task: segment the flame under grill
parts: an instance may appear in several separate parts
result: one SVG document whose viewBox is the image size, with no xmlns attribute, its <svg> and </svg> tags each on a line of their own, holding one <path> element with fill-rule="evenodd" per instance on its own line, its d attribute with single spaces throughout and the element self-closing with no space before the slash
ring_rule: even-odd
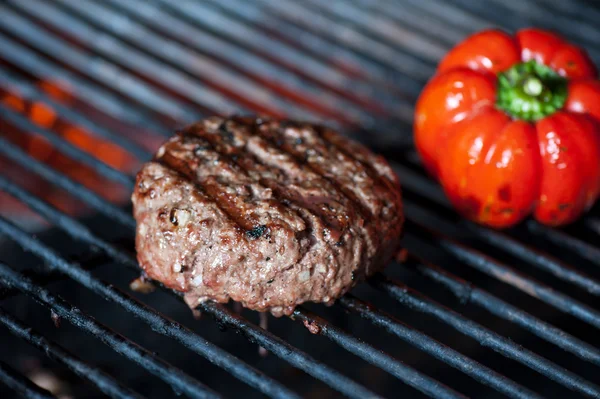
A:
<svg viewBox="0 0 600 399">
<path fill-rule="evenodd" d="M 0 4 L 0 247 L 0 336 L 6 349 L 0 353 L 0 380 L 11 390 L 30 397 L 67 397 L 78 392 L 116 397 L 166 397 L 176 392 L 191 397 L 237 396 L 289 398 L 303 396 L 393 397 L 422 395 L 439 398 L 478 397 L 600 397 L 598 340 L 600 283 L 599 206 L 578 223 L 563 230 L 549 229 L 531 220 L 504 233 L 477 226 L 455 215 L 437 185 L 426 177 L 411 146 L 412 103 L 448 47 L 475 30 L 497 26 L 512 30 L 531 25 L 554 29 L 585 46 L 596 63 L 600 63 L 597 22 L 600 12 L 591 2 L 551 0 L 508 1 L 433 0 L 371 1 L 215 0 L 176 2 L 165 0 L 8 0 Z M 137 169 L 172 131 L 207 114 L 254 113 L 326 122 L 385 155 L 399 175 L 405 192 L 407 260 L 393 265 L 330 308 L 314 305 L 300 306 L 291 319 L 274 320 L 269 332 L 253 322 L 254 314 L 207 302 L 198 309 L 216 320 L 193 320 L 177 294 L 161 289 L 146 298 L 120 289 L 139 270 L 132 250 L 135 223 L 127 203 Z M 43 382 L 30 370 L 42 367 L 65 373 L 64 384 Z M 253 343 L 272 353 L 266 359 L 258 358 Z M 54 363 L 42 362 L 31 348 L 42 350 Z M 239 336 L 219 332 L 225 328 L 240 332 Z M 113 351 L 98 350 L 100 341 Z"/>
</svg>

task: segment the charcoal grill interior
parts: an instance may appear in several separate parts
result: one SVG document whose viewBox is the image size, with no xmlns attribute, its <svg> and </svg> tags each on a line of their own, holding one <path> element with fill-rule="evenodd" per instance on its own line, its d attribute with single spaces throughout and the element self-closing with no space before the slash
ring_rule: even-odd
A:
<svg viewBox="0 0 600 399">
<path fill-rule="evenodd" d="M 600 325 L 600 207 L 567 229 L 550 229 L 530 220 L 509 231 L 491 231 L 457 217 L 437 185 L 426 176 L 411 146 L 412 108 L 418 93 L 447 49 L 470 33 L 490 26 L 514 30 L 533 25 L 558 31 L 586 48 L 600 65 L 600 9 L 594 1 L 346 0 L 210 0 L 177 2 L 168 0 L 7 0 L 0 3 L 0 382 L 0 397 L 213 397 L 487 397 L 600 397 L 600 351 L 597 338 Z M 327 123 L 388 157 L 403 184 L 407 220 L 405 237 L 406 257 L 331 306 L 302 305 L 291 318 L 270 319 L 266 330 L 255 313 L 207 302 L 193 315 L 178 295 L 160 287 L 150 294 L 134 293 L 128 284 L 139 275 L 133 246 L 134 226 L 128 199 L 136 170 L 172 131 L 207 115 L 236 113 L 281 116 Z"/>
</svg>

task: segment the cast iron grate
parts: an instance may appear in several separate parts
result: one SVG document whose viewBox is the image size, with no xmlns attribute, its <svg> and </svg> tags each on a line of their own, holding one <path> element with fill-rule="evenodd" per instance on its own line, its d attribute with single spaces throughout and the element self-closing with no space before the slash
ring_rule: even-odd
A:
<svg viewBox="0 0 600 399">
<path fill-rule="evenodd" d="M 527 397 L 576 395 L 599 397 L 598 375 L 600 349 L 594 345 L 600 323 L 597 298 L 600 293 L 599 209 L 566 230 L 549 229 L 531 221 L 508 232 L 491 231 L 456 217 L 437 186 L 426 177 L 409 145 L 412 104 L 439 58 L 454 43 L 472 31 L 496 25 L 512 30 L 532 24 L 555 29 L 585 45 L 596 62 L 600 62 L 600 46 L 592 39 L 600 30 L 594 23 L 600 12 L 588 3 L 536 0 L 524 2 L 451 0 L 366 1 L 210 0 L 198 2 L 91 0 L 9 0 L 0 4 L 0 90 L 31 104 L 45 104 L 59 118 L 127 151 L 138 163 L 149 159 L 153 146 L 176 127 L 210 114 L 257 113 L 329 122 L 388 156 L 400 177 L 405 193 L 407 260 L 368 282 L 379 296 L 370 303 L 372 294 L 345 295 L 334 308 L 343 309 L 342 317 L 316 315 L 330 312 L 318 306 L 300 307 L 291 318 L 306 325 L 347 352 L 405 384 L 395 393 L 350 372 L 350 366 L 311 352 L 312 335 L 301 347 L 259 326 L 226 306 L 206 303 L 198 309 L 214 317 L 219 327 L 229 327 L 290 365 L 341 394 L 359 398 L 422 393 L 431 397 L 454 398 L 472 395 Z M 220 397 L 214 381 L 193 370 L 176 365 L 83 310 L 54 292 L 55 283 L 68 280 L 143 321 L 144 328 L 171 339 L 246 384 L 243 394 L 298 398 L 298 386 L 288 386 L 285 378 L 276 377 L 203 337 L 201 333 L 101 278 L 93 266 L 139 270 L 129 245 L 119 244 L 88 224 L 21 186 L 22 181 L 3 173 L 0 177 L 0 190 L 42 217 L 87 256 L 74 261 L 65 249 L 29 232 L 5 212 L 0 219 L 0 236 L 24 250 L 23 255 L 5 256 L 0 263 L 3 302 L 25 301 L 23 293 L 51 311 L 54 320 L 66 320 L 171 387 L 177 393 L 192 397 Z M 44 125 L 9 101 L 0 102 L 0 155 L 11 164 L 85 204 L 131 242 L 135 225 L 128 210 L 107 199 L 102 190 L 48 165 L 3 134 L 10 129 L 31 140 L 43 138 L 55 150 L 129 192 L 133 186 L 133 171 L 115 166 L 57 132 L 57 125 Z M 153 393 L 152 389 L 141 394 L 124 380 L 42 332 L 37 331 L 7 306 L 0 307 L 0 325 L 110 397 L 142 397 Z M 477 388 L 472 388 L 399 353 L 380 350 L 383 343 L 359 339 L 349 324 L 338 326 L 345 317 L 357 317 L 394 337 L 468 378 Z M 0 359 L 0 381 L 16 392 L 29 397 L 53 397 L 22 374 L 4 355 Z M 49 82 L 69 94 L 67 99 L 50 94 L 39 82 Z M 121 134 L 126 131 L 141 131 L 139 136 Z"/>
</svg>

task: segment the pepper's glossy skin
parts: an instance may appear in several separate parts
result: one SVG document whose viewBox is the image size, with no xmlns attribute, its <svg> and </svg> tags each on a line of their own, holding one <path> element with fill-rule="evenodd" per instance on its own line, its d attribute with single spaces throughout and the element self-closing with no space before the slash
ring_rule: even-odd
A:
<svg viewBox="0 0 600 399">
<path fill-rule="evenodd" d="M 525 29 L 512 36 L 497 30 L 483 31 L 468 38 L 449 52 L 439 65 L 437 73 L 426 86 L 417 102 L 414 125 L 416 146 L 428 171 L 439 179 L 448 197 L 459 212 L 474 221 L 498 228 L 514 225 L 532 213 L 537 220 L 548 225 L 562 225 L 572 222 L 593 205 L 600 193 L 600 83 L 597 79 L 597 71 L 585 52 L 551 33 L 535 29 Z M 517 63 L 533 60 L 549 67 L 568 80 L 567 98 L 562 109 L 533 122 L 528 122 L 511 117 L 497 107 L 497 75 Z"/>
</svg>

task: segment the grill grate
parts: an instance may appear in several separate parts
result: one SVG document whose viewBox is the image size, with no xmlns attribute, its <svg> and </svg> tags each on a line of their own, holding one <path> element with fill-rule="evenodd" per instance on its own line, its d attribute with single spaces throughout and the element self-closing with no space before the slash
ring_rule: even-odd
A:
<svg viewBox="0 0 600 399">
<path fill-rule="evenodd" d="M 198 2 L 90 0 L 8 0 L 0 4 L 0 155 L 12 165 L 32 173 L 95 210 L 104 225 L 116 224 L 129 245 L 117 244 L 79 218 L 27 189 L 4 173 L 0 178 L 0 190 L 42 217 L 98 263 L 139 271 L 130 247 L 135 225 L 129 211 L 106 199 L 101 190 L 51 167 L 3 135 L 12 130 L 27 139 L 42 138 L 58 152 L 131 191 L 134 171 L 113 166 L 57 133 L 57 126 L 43 126 L 1 99 L 4 91 L 33 104 L 43 103 L 68 122 L 122 148 L 141 162 L 150 158 L 155 142 L 176 128 L 207 115 L 251 112 L 328 122 L 386 155 L 399 175 L 405 192 L 407 261 L 368 281 L 374 290 L 345 296 L 331 311 L 318 306 L 299 307 L 291 317 L 362 361 L 364 373 L 379 369 L 403 383 L 402 392 L 442 398 L 473 396 L 529 398 L 558 395 L 600 397 L 597 381 L 600 349 L 593 345 L 600 323 L 600 312 L 594 306 L 600 293 L 599 209 L 566 230 L 549 229 L 531 220 L 508 232 L 492 231 L 461 219 L 452 212 L 439 187 L 427 178 L 409 144 L 413 102 L 445 50 L 472 31 L 497 25 L 513 30 L 532 24 L 555 29 L 586 45 L 594 61 L 600 63 L 600 48 L 591 38 L 599 33 L 594 20 L 600 11 L 583 1 L 533 0 L 522 2 L 454 0 L 352 1 L 235 0 Z M 184 351 L 198 355 L 245 384 L 244 391 L 278 398 L 299 397 L 283 378 L 207 339 L 191 325 L 165 316 L 163 311 L 101 279 L 91 262 L 72 260 L 67 250 L 55 248 L 2 212 L 0 236 L 28 252 L 0 261 L 0 281 L 7 289 L 1 293 L 0 325 L 110 397 L 141 397 L 154 393 L 138 383 L 132 388 L 98 366 L 85 354 L 73 355 L 67 345 L 31 328 L 11 307 L 11 300 L 24 304 L 23 293 L 74 326 L 163 381 L 176 392 L 191 397 L 219 397 L 214 381 L 168 360 L 92 316 L 93 311 L 61 298 L 52 287 L 61 282 L 73 282 L 145 323 L 154 332 L 177 342 Z M 300 348 L 290 338 L 300 327 L 288 329 L 285 340 L 225 306 L 205 302 L 198 309 L 290 365 L 341 394 L 357 398 L 398 395 L 354 373 L 348 365 L 320 356 L 311 349 L 321 338 L 311 336 Z M 362 341 L 347 319 L 364 320 L 369 335 L 373 325 L 413 347 L 447 367 L 480 383 L 477 389 L 461 384 L 401 352 L 378 349 L 385 343 Z M 17 393 L 30 397 L 53 397 L 22 374 L 8 358 L 0 357 L 0 381 Z M 41 89 L 39 82 L 51 82 L 69 94 L 70 103 Z M 185 307 L 176 293 L 160 289 L 177 300 L 177 309 Z M 333 311 L 346 311 L 338 318 Z"/>
</svg>

